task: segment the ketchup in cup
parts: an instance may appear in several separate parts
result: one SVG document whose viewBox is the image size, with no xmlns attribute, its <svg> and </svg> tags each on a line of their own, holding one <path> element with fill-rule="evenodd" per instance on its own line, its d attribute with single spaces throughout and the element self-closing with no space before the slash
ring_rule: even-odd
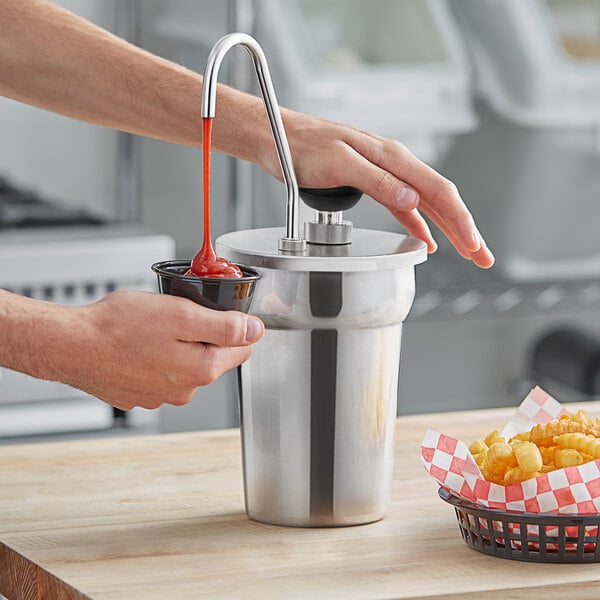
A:
<svg viewBox="0 0 600 600">
<path fill-rule="evenodd" d="M 203 166 L 204 220 L 204 237 L 202 246 L 192 261 L 190 268 L 184 275 L 219 278 L 240 278 L 244 275 L 238 266 L 222 258 L 218 258 L 211 242 L 210 217 L 210 162 L 212 117 L 202 117 L 203 131 Z"/>
</svg>

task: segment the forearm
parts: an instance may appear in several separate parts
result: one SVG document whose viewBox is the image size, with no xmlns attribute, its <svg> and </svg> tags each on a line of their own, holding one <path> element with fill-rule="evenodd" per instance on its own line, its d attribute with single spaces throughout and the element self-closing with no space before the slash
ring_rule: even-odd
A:
<svg viewBox="0 0 600 600">
<path fill-rule="evenodd" d="M 151 54 L 45 0 L 1 0 L 0 5 L 0 94 L 30 104 L 88 122 L 141 135 L 192 146 L 200 146 L 202 138 L 200 116 L 202 77 L 186 68 Z M 215 148 L 232 155 L 259 163 L 257 148 L 271 142 L 261 99 L 220 85 L 217 106 L 217 117 L 213 131 Z"/>
<path fill-rule="evenodd" d="M 76 356 L 68 356 L 73 352 L 77 353 L 76 342 L 81 330 L 73 319 L 72 309 L 56 304 L 35 300 L 10 293 L 0 289 L 0 366 L 8 368 L 40 378 L 51 380 L 64 380 L 66 373 L 64 368 L 71 358 L 77 363 Z"/>
<path fill-rule="evenodd" d="M 184 404 L 192 399 L 198 387 L 209 383 L 249 358 L 252 344 L 259 340 L 264 330 L 259 320 L 235 311 L 214 311 L 179 297 L 139 291 L 117 291 L 92 304 L 68 307 L 18 296 L 0 289 L 0 366 L 13 369 L 38 378 L 63 382 L 125 410 L 138 406 L 153 409 L 166 402 L 177 405 Z"/>
<path fill-rule="evenodd" d="M 180 66 L 146 52 L 44 0 L 0 0 L 0 94 L 88 122 L 181 144 L 200 146 L 202 133 L 200 115 L 202 77 Z M 492 266 L 493 260 L 455 186 L 419 160 L 400 144 L 338 123 L 329 122 L 291 111 L 282 111 L 298 183 L 305 187 L 356 186 L 386 206 L 411 235 L 425 240 L 430 251 L 435 251 L 436 245 L 422 212 L 430 217 L 448 237 L 462 255 L 483 267 Z M 213 131 L 213 148 L 258 165 L 276 177 L 282 176 L 261 98 L 220 85 Z"/>
</svg>

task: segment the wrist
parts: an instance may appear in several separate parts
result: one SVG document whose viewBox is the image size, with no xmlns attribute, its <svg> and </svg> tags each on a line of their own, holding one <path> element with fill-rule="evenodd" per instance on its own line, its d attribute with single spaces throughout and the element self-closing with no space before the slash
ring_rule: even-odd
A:
<svg viewBox="0 0 600 600">
<path fill-rule="evenodd" d="M 273 139 L 262 98 L 236 90 L 227 86 L 219 85 L 216 106 L 216 113 L 213 128 L 213 146 L 215 150 L 221 151 L 237 158 L 251 162 L 280 179 L 281 174 Z"/>
</svg>

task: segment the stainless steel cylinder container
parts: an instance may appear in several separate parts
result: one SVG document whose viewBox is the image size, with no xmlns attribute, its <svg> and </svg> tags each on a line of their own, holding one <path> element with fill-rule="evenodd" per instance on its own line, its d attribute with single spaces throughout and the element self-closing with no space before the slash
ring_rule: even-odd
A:
<svg viewBox="0 0 600 600">
<path fill-rule="evenodd" d="M 336 526 L 368 523 L 384 517 L 390 497 L 393 467 L 394 430 L 402 322 L 406 318 L 414 297 L 414 266 L 426 259 L 426 243 L 400 234 L 352 229 L 352 224 L 342 220 L 342 212 L 354 206 L 363 192 L 352 187 L 298 190 L 291 155 L 264 54 L 255 39 L 237 32 L 219 40 L 209 55 L 205 71 L 201 115 L 211 119 L 215 114 L 217 73 L 225 54 L 235 45 L 246 47 L 253 61 L 287 190 L 286 227 L 233 232 L 220 237 L 215 244 L 219 255 L 235 263 L 256 268 L 262 273 L 250 310 L 266 323 L 265 338 L 255 345 L 251 359 L 240 367 L 240 396 L 245 497 L 248 516 L 259 521 L 289 526 Z M 305 239 L 299 235 L 299 194 L 316 213 L 316 221 L 306 225 Z"/>
<path fill-rule="evenodd" d="M 264 339 L 254 347 L 252 357 L 240 367 L 240 402 L 246 511 L 251 518 L 259 521 L 288 526 L 337 526 L 361 524 L 379 520 L 385 515 L 390 499 L 393 468 L 394 436 L 402 324 L 413 302 L 415 286 L 414 265 L 427 259 L 425 243 L 399 234 L 355 229 L 352 244 L 341 246 L 308 245 L 304 255 L 283 255 L 275 250 L 283 229 L 261 229 L 229 233 L 217 239 L 217 253 L 230 260 L 257 268 L 263 274 L 255 292 L 251 312 L 262 319 L 267 327 Z"/>
</svg>

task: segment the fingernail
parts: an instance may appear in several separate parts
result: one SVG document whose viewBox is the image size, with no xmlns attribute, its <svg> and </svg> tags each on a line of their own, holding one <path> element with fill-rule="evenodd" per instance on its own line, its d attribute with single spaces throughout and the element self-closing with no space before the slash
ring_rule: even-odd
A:
<svg viewBox="0 0 600 600">
<path fill-rule="evenodd" d="M 472 245 L 470 249 L 472 251 L 477 251 L 481 248 L 482 244 L 483 241 L 481 236 L 477 229 L 473 229 L 471 232 L 471 240 L 470 240 Z"/>
<path fill-rule="evenodd" d="M 400 191 L 396 199 L 396 204 L 397 208 L 402 209 L 411 209 L 415 207 L 418 198 L 417 193 L 414 189 L 408 186 L 404 186 Z"/>
<path fill-rule="evenodd" d="M 247 321 L 246 334 L 246 341 L 252 343 L 258 341 L 262 337 L 264 328 L 262 321 L 254 317 L 248 317 Z"/>
</svg>

